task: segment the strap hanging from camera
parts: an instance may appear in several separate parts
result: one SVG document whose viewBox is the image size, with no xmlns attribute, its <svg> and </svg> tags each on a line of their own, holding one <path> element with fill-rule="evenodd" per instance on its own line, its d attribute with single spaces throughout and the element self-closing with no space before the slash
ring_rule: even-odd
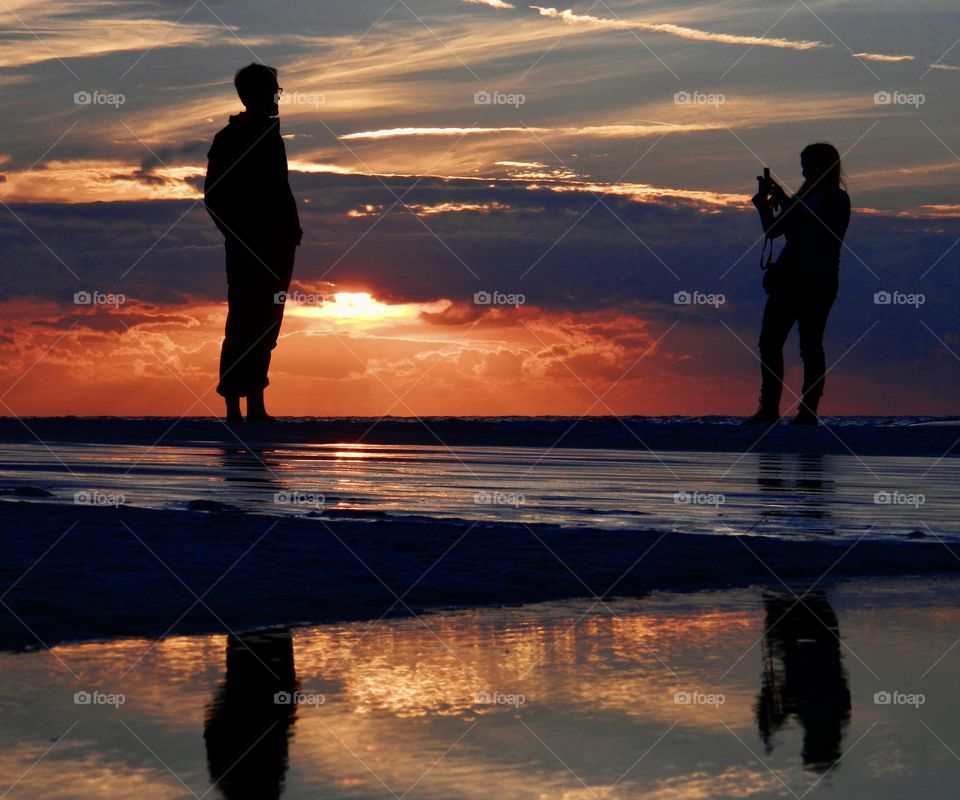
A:
<svg viewBox="0 0 960 800">
<path fill-rule="evenodd" d="M 773 262 L 774 250 L 774 242 L 772 237 L 766 234 L 765 234 L 763 246 L 761 252 L 760 266 L 763 271 L 769 270 Z"/>
<path fill-rule="evenodd" d="M 773 238 L 765 231 L 764 243 L 761 252 L 760 266 L 763 271 L 769 270 L 773 262 L 774 247 Z M 763 190 L 768 198 L 771 190 L 771 171 L 769 167 L 763 167 Z M 766 250 L 769 243 L 769 252 Z M 763 259 L 766 254 L 766 260 Z"/>
</svg>

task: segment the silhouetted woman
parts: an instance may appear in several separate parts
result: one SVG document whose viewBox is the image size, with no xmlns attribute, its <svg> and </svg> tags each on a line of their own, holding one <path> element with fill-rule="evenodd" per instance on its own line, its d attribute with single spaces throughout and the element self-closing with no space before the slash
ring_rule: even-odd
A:
<svg viewBox="0 0 960 800">
<path fill-rule="evenodd" d="M 799 597 L 790 592 L 765 592 L 763 598 L 766 614 L 763 642 L 763 673 L 761 689 L 756 705 L 758 727 L 768 755 L 773 752 L 775 734 L 786 726 L 792 716 L 799 721 L 803 729 L 802 759 L 805 767 L 818 772 L 828 772 L 841 758 L 843 736 L 851 717 L 851 696 L 847 675 L 842 662 L 838 619 L 824 592 L 819 590 L 805 593 Z"/>
<path fill-rule="evenodd" d="M 834 146 L 824 143 L 808 145 L 800 154 L 804 183 L 792 198 L 775 181 L 758 178 L 760 189 L 752 199 L 759 212 L 765 234 L 771 240 L 784 235 L 786 243 L 778 259 L 766 271 L 763 284 L 768 296 L 764 312 L 759 343 L 762 379 L 759 411 L 748 421 L 752 424 L 774 423 L 780 420 L 780 402 L 783 385 L 783 346 L 795 323 L 798 327 L 801 355 L 804 365 L 803 397 L 793 424 L 818 425 L 817 410 L 823 392 L 826 367 L 823 338 L 828 316 L 837 294 L 840 250 L 850 219 L 850 199 L 843 186 L 840 156 Z"/>
</svg>

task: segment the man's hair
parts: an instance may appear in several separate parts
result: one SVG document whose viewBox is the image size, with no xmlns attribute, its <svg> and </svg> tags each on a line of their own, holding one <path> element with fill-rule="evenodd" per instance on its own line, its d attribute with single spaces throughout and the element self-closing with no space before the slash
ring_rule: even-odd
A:
<svg viewBox="0 0 960 800">
<path fill-rule="evenodd" d="M 277 80 L 277 69 L 258 63 L 251 63 L 237 71 L 234 80 L 234 85 L 243 104 L 247 106 L 266 96 L 273 94 Z"/>
</svg>

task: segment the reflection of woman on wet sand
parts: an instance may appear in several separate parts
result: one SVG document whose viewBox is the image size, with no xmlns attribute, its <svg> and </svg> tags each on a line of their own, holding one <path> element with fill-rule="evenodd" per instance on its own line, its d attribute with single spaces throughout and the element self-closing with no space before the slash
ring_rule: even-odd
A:
<svg viewBox="0 0 960 800">
<path fill-rule="evenodd" d="M 287 767 L 288 744 L 295 715 L 295 704 L 276 701 L 275 695 L 283 692 L 292 694 L 297 688 L 291 633 L 285 630 L 228 637 L 225 678 L 207 710 L 204 734 L 210 777 L 226 800 L 275 800 L 280 796 Z"/>
<path fill-rule="evenodd" d="M 764 593 L 766 617 L 763 647 L 764 667 L 761 690 L 756 707 L 758 727 L 768 754 L 773 751 L 773 737 L 786 723 L 790 716 L 795 716 L 804 730 L 802 756 L 805 766 L 823 772 L 839 761 L 844 730 L 850 719 L 851 699 L 847 678 L 841 660 L 838 620 L 824 593 L 819 591 L 801 595 L 800 601 L 791 593 Z"/>
<path fill-rule="evenodd" d="M 757 482 L 760 491 L 778 495 L 775 502 L 768 502 L 761 506 L 761 520 L 781 524 L 785 523 L 805 533 L 832 534 L 836 531 L 832 519 L 829 495 L 835 492 L 834 482 L 825 469 L 823 455 L 818 453 L 803 453 L 794 455 L 773 452 L 759 454 Z"/>
</svg>

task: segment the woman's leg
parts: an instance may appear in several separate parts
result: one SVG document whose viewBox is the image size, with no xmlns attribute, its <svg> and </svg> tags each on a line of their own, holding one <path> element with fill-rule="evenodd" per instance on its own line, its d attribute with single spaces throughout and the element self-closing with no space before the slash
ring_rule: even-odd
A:
<svg viewBox="0 0 960 800">
<path fill-rule="evenodd" d="M 800 413 L 806 416 L 816 417 L 818 406 L 824 390 L 826 367 L 826 361 L 823 340 L 828 317 L 836 296 L 836 288 L 829 287 L 824 291 L 815 293 L 804 299 L 798 318 L 798 327 L 800 342 L 800 351 L 804 366 L 803 398 L 801 404 Z"/>
<path fill-rule="evenodd" d="M 763 314 L 759 344 L 761 367 L 761 382 L 760 405 L 761 411 L 779 416 L 779 408 L 783 385 L 784 364 L 783 359 L 783 347 L 791 329 L 797 320 L 797 311 L 794 300 L 787 293 L 777 292 L 769 295 Z"/>
</svg>

